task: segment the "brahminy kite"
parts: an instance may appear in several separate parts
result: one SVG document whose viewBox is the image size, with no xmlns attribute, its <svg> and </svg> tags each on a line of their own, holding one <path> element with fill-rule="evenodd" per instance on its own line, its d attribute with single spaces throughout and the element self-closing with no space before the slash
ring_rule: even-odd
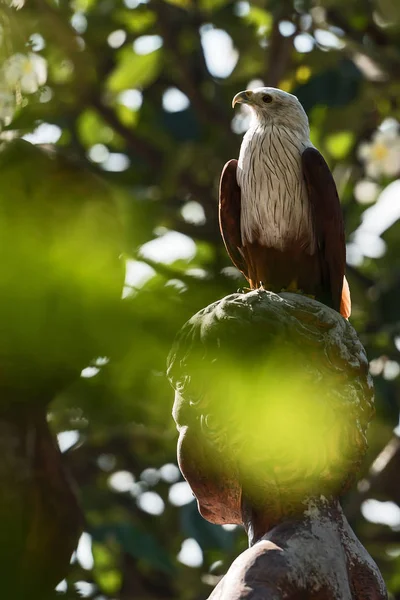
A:
<svg viewBox="0 0 400 600">
<path fill-rule="evenodd" d="M 243 139 L 238 160 L 230 160 L 223 169 L 220 184 L 219 212 L 221 233 L 230 258 L 249 282 L 251 289 L 264 288 L 274 292 L 295 291 L 310 295 L 341 313 L 346 318 L 350 317 L 351 305 L 349 288 L 344 274 L 346 258 L 344 228 L 339 198 L 331 172 L 323 157 L 311 142 L 308 118 L 300 102 L 294 95 L 275 88 L 263 87 L 252 91 L 248 90 L 235 95 L 231 106 L 241 103 L 252 108 L 252 122 Z"/>
</svg>

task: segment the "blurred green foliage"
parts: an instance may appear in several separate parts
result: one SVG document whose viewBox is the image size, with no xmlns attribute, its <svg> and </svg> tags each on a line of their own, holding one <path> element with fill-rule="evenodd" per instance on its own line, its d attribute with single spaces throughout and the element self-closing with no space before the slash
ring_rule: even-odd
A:
<svg viewBox="0 0 400 600">
<path fill-rule="evenodd" d="M 231 98 L 255 79 L 296 93 L 309 114 L 313 141 L 325 155 L 333 171 L 341 197 L 349 243 L 360 224 L 366 207 L 355 200 L 355 185 L 365 177 L 357 151 L 360 142 L 367 141 L 386 117 L 400 118 L 400 8 L 395 0 L 246 1 L 210 0 L 31 0 L 20 10 L 1 5 L 2 61 L 16 53 L 37 52 L 47 60 L 47 83 L 29 96 L 16 90 L 14 118 L 4 124 L 2 139 L 18 138 L 0 154 L 1 324 L 0 353 L 4 370 L 2 403 L 10 392 L 38 391 L 45 400 L 53 398 L 49 416 L 54 432 L 78 431 L 78 442 L 63 455 L 78 485 L 88 533 L 92 536 L 93 563 L 82 560 L 82 550 L 77 553 L 60 597 L 141 599 L 168 598 L 203 599 L 247 541 L 241 530 L 228 531 L 202 521 L 190 497 L 171 501 L 178 489 L 174 470 L 176 435 L 171 415 L 172 392 L 165 378 L 165 360 L 176 332 L 195 311 L 242 286 L 225 253 L 218 230 L 217 205 L 218 178 L 225 161 L 237 156 L 246 117 L 231 114 Z M 398 221 L 384 233 L 385 252 L 367 252 L 349 266 L 348 275 L 353 301 L 353 322 L 374 364 L 377 416 L 370 430 L 370 451 L 363 475 L 391 437 L 399 416 L 400 240 Z M 400 599 L 400 543 L 395 528 L 365 520 L 359 506 L 368 496 L 367 484 L 351 491 L 343 502 L 355 531 L 380 566 L 392 594 Z M 177 558 L 187 539 L 195 539 L 202 550 L 202 565 L 187 566 Z M 371 488 L 371 498 L 400 503 L 400 488 L 393 479 L 392 486 Z M 41 126 L 43 150 L 18 140 Z M 119 300 L 125 260 L 129 265 L 123 300 Z M 180 90 L 187 99 L 178 98 L 166 103 L 171 88 Z M 213 72 L 213 64 L 222 58 L 227 72 Z M 126 485 L 112 486 L 112 476 L 121 473 Z M 210 32 L 230 35 L 207 43 Z M 391 178 L 378 181 L 383 188 Z"/>
</svg>

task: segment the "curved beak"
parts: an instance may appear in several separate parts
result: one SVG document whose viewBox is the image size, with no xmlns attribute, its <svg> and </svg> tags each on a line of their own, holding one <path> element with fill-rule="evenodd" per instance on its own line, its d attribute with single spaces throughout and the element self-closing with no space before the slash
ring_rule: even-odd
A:
<svg viewBox="0 0 400 600">
<path fill-rule="evenodd" d="M 253 94 L 254 93 L 250 90 L 246 90 L 238 93 L 235 95 L 232 101 L 232 109 L 237 103 L 241 103 L 250 104 L 251 102 L 251 98 Z"/>
</svg>

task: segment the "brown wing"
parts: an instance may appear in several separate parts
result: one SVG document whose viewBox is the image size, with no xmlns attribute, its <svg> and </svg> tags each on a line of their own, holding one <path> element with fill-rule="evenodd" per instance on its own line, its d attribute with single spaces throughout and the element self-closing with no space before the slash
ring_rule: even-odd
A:
<svg viewBox="0 0 400 600">
<path fill-rule="evenodd" d="M 242 272 L 244 276 L 248 279 L 248 268 L 242 254 L 239 249 L 242 247 L 242 242 L 240 226 L 241 204 L 241 190 L 237 183 L 236 175 L 237 167 L 237 160 L 231 159 L 224 167 L 221 175 L 219 195 L 219 220 L 221 233 L 227 252 L 235 266 Z"/>
<path fill-rule="evenodd" d="M 320 254 L 324 296 L 323 301 L 342 314 L 347 319 L 350 315 L 350 295 L 347 282 L 344 278 L 346 258 L 344 227 L 340 203 L 333 177 L 327 164 L 318 150 L 314 148 L 307 148 L 302 155 L 302 165 L 310 202 L 313 209 L 318 248 Z"/>
</svg>

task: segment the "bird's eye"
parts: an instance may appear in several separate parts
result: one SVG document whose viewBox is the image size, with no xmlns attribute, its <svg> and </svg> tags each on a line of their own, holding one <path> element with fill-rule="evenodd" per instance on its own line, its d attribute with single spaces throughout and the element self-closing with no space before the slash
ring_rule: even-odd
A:
<svg viewBox="0 0 400 600">
<path fill-rule="evenodd" d="M 273 100 L 272 96 L 270 94 L 267 94 L 263 95 L 262 99 L 264 103 L 271 103 Z"/>
</svg>

